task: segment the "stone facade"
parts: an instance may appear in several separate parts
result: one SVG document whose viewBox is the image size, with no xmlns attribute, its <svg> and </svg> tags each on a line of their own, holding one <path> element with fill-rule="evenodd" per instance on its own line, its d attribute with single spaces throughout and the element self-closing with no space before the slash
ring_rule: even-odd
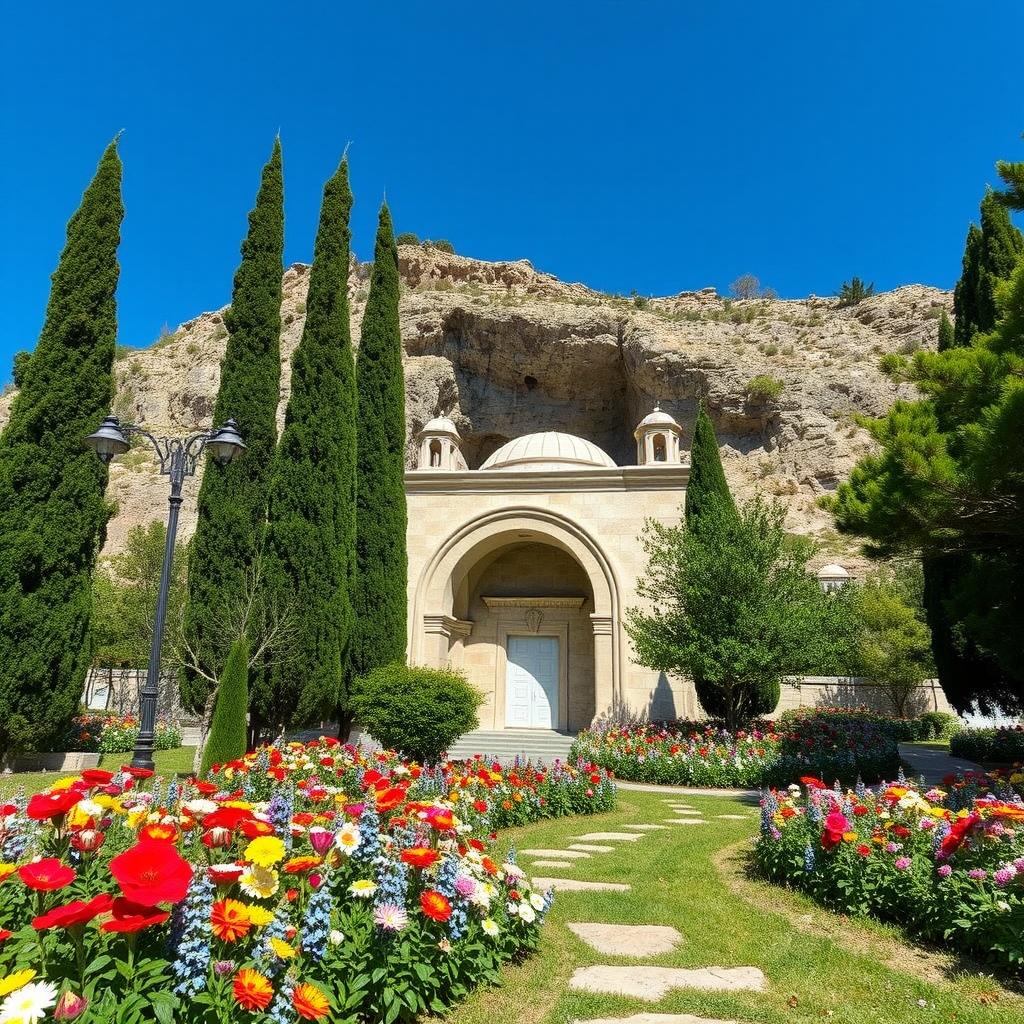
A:
<svg viewBox="0 0 1024 1024">
<path fill-rule="evenodd" d="M 548 695 L 551 716 L 524 720 L 534 727 L 574 731 L 619 707 L 650 718 L 695 717 L 699 711 L 692 688 L 636 664 L 623 623 L 626 609 L 641 604 L 635 583 L 647 566 L 640 535 L 648 517 L 669 525 L 680 521 L 689 469 L 681 460 L 675 422 L 661 414 L 654 424 L 637 428 L 641 466 L 616 466 L 604 452 L 576 437 L 547 433 L 517 439 L 487 459 L 487 468 L 447 470 L 428 464 L 407 473 L 409 578 L 409 658 L 413 663 L 460 668 L 488 698 L 480 713 L 484 729 L 508 728 L 511 707 L 519 715 L 513 684 L 523 676 L 509 660 L 510 642 L 519 650 L 528 646 L 514 638 L 547 637 L 557 641 L 557 681 L 553 664 Z M 431 427 L 447 440 L 451 428 L 435 422 Z M 432 437 L 420 437 L 420 451 L 430 454 Z M 646 439 L 647 430 L 657 430 L 657 438 Z"/>
</svg>

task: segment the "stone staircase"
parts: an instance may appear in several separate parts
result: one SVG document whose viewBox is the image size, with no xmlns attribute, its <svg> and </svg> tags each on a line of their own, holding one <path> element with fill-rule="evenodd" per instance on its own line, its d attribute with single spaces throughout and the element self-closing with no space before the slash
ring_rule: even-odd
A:
<svg viewBox="0 0 1024 1024">
<path fill-rule="evenodd" d="M 461 737 L 448 751 L 450 759 L 467 759 L 476 754 L 482 754 L 489 758 L 503 762 L 513 761 L 516 757 L 547 763 L 557 760 L 567 760 L 574 735 L 551 730 L 535 729 L 517 729 L 513 730 L 476 730 Z"/>
</svg>

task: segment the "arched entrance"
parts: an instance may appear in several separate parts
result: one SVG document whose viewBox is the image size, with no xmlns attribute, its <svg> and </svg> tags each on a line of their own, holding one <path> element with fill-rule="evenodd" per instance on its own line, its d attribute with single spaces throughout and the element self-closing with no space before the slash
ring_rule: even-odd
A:
<svg viewBox="0 0 1024 1024">
<path fill-rule="evenodd" d="M 551 728 L 575 732 L 612 707 L 621 694 L 620 588 L 608 558 L 591 537 L 575 523 L 549 510 L 520 507 L 487 512 L 456 530 L 442 541 L 416 581 L 410 618 L 409 659 L 416 663 L 459 667 L 489 697 L 481 712 L 482 728 Z"/>
</svg>

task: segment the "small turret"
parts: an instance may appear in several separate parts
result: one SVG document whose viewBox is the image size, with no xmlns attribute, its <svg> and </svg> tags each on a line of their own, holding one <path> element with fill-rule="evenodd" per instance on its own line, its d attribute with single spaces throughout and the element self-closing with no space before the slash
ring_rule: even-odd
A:
<svg viewBox="0 0 1024 1024">
<path fill-rule="evenodd" d="M 417 470 L 450 471 L 465 470 L 467 466 L 461 451 L 461 438 L 453 421 L 447 417 L 441 416 L 429 420 L 418 434 L 419 446 L 417 465 Z"/>
<path fill-rule="evenodd" d="M 634 436 L 637 442 L 637 465 L 668 464 L 677 464 L 681 462 L 680 443 L 682 429 L 670 414 L 662 411 L 656 404 L 654 410 L 639 423 L 634 432 Z"/>
</svg>

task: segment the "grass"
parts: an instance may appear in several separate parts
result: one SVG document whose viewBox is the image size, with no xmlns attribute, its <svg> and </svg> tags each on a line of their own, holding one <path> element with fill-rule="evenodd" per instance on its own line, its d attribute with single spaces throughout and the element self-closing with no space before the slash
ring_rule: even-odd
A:
<svg viewBox="0 0 1024 1024">
<path fill-rule="evenodd" d="M 59 779 L 77 774 L 73 772 L 51 772 L 40 772 L 16 773 L 0 775 L 0 799 L 4 799 L 22 790 L 28 795 L 42 791 Z M 180 772 L 191 772 L 195 747 L 187 746 L 165 751 L 156 751 L 154 757 L 157 772 L 164 774 Z M 130 761 L 131 754 L 102 754 L 100 760 L 100 767 L 113 771 Z"/>
<path fill-rule="evenodd" d="M 829 1020 L 835 1024 L 937 1024 L 941 1022 L 1023 1024 L 1024 1000 L 983 973 L 971 973 L 948 954 L 913 945 L 896 929 L 871 922 L 852 921 L 826 912 L 806 898 L 746 877 L 746 854 L 757 827 L 756 809 L 734 797 L 685 797 L 683 801 L 703 811 L 708 823 L 653 832 L 634 843 L 610 843 L 616 852 L 595 855 L 571 868 L 543 872 L 561 876 L 630 883 L 630 893 L 558 893 L 537 954 L 506 971 L 504 987 L 476 993 L 446 1019 L 451 1024 L 554 1024 L 642 1013 L 689 1013 L 708 1018 L 770 1024 Z M 591 964 L 629 964 L 637 961 L 599 955 L 566 928 L 569 921 L 673 925 L 685 938 L 674 952 L 641 962 L 665 966 L 760 966 L 770 981 L 765 993 L 705 993 L 676 989 L 658 1003 L 572 992 L 567 986 L 574 968 Z M 606 815 L 541 823 L 501 835 L 500 846 L 560 848 L 580 834 L 671 817 L 661 793 L 621 792 L 618 810 Z M 746 812 L 745 821 L 715 820 L 714 814 Z"/>
<path fill-rule="evenodd" d="M 949 753 L 949 739 L 935 739 L 933 740 L 927 740 L 909 741 L 908 745 L 925 749 L 940 751 L 945 753 Z"/>
</svg>

